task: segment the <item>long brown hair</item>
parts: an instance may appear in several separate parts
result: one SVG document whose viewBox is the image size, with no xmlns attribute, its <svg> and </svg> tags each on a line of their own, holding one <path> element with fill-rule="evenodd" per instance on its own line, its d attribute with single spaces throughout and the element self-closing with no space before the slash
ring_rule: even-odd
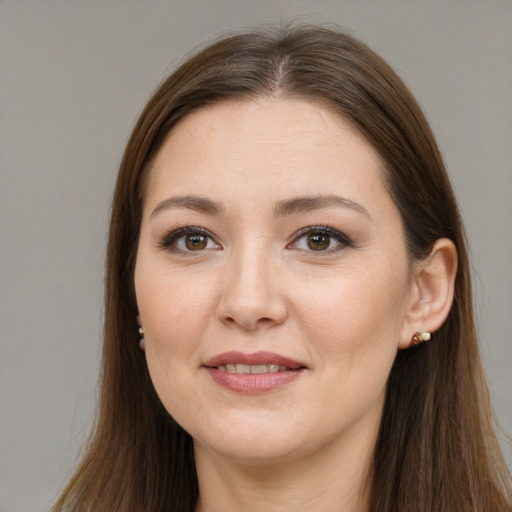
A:
<svg viewBox="0 0 512 512">
<path fill-rule="evenodd" d="M 377 512 L 503 512 L 511 509 L 511 484 L 493 428 L 493 418 L 479 354 L 473 311 L 470 275 L 465 238 L 456 200 L 433 134 L 423 114 L 410 92 L 389 66 L 364 44 L 337 30 L 303 25 L 284 29 L 258 31 L 225 37 L 193 56 L 159 86 L 142 113 L 128 143 L 118 175 L 112 211 L 106 271 L 105 326 L 99 410 L 91 437 L 78 469 L 53 510 L 58 511 L 193 511 L 198 492 L 191 437 L 164 411 L 150 381 L 143 352 L 139 350 L 133 277 L 141 217 L 144 177 L 150 162 L 175 124 L 186 115 L 213 102 L 262 96 L 299 97 L 319 100 L 351 121 L 379 152 L 385 167 L 389 191 L 401 213 L 410 258 L 424 259 L 438 238 L 447 237 L 457 246 L 459 266 L 455 286 L 455 298 L 449 317 L 430 343 L 398 353 L 389 378 L 387 396 L 371 473 L 370 511 Z"/>
</svg>

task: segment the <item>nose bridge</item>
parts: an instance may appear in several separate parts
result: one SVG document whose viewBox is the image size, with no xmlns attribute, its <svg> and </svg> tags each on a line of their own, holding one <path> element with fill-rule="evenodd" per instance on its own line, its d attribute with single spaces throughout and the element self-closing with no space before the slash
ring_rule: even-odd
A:
<svg viewBox="0 0 512 512">
<path fill-rule="evenodd" d="M 227 262 L 223 278 L 223 291 L 219 306 L 220 320 L 238 324 L 247 329 L 252 329 L 260 325 L 281 323 L 286 315 L 286 306 L 279 290 L 277 262 L 273 258 L 271 249 L 255 240 L 234 248 Z"/>
</svg>

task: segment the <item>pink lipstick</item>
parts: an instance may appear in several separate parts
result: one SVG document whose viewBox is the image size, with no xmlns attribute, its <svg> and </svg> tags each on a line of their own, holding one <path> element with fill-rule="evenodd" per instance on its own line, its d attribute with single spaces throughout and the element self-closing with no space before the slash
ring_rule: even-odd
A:
<svg viewBox="0 0 512 512">
<path fill-rule="evenodd" d="M 216 383 L 223 387 L 235 392 L 250 394 L 266 392 L 275 389 L 292 381 L 302 374 L 307 367 L 302 363 L 275 353 L 262 351 L 250 354 L 232 351 L 217 355 L 205 362 L 204 367 Z"/>
</svg>

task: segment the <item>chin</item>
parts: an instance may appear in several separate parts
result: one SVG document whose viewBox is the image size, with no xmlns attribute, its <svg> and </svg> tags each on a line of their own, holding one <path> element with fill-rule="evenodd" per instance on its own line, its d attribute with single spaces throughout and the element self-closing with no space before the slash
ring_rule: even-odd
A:
<svg viewBox="0 0 512 512">
<path fill-rule="evenodd" d="M 245 439 L 234 439 L 232 443 L 226 444 L 217 443 L 213 444 L 204 444 L 194 439 L 194 446 L 196 450 L 214 451 L 221 457 L 235 461 L 241 464 L 251 466 L 266 465 L 287 462 L 295 459 L 300 456 L 299 447 L 277 442 L 276 443 L 265 440 L 258 441 L 253 439 L 249 440 Z"/>
<path fill-rule="evenodd" d="M 284 426 L 279 426 L 267 422 L 263 424 L 245 423 L 244 428 L 222 427 L 217 430 L 212 428 L 206 433 L 191 433 L 196 450 L 212 451 L 221 456 L 247 464 L 265 464 L 292 459 L 303 451 L 306 441 L 299 432 L 294 432 Z"/>
</svg>

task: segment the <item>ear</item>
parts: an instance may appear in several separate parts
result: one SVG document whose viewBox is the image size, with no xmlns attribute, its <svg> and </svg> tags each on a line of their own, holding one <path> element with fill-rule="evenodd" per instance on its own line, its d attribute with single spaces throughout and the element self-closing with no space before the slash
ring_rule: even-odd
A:
<svg viewBox="0 0 512 512">
<path fill-rule="evenodd" d="M 455 280 L 457 269 L 457 252 L 455 246 L 451 240 L 443 238 L 436 241 L 429 256 L 423 260 L 417 261 L 414 265 L 410 296 L 407 307 L 406 318 L 399 342 L 399 349 L 408 348 L 411 344 L 411 339 L 415 332 L 433 332 L 439 329 L 447 318 L 453 301 Z"/>
</svg>

